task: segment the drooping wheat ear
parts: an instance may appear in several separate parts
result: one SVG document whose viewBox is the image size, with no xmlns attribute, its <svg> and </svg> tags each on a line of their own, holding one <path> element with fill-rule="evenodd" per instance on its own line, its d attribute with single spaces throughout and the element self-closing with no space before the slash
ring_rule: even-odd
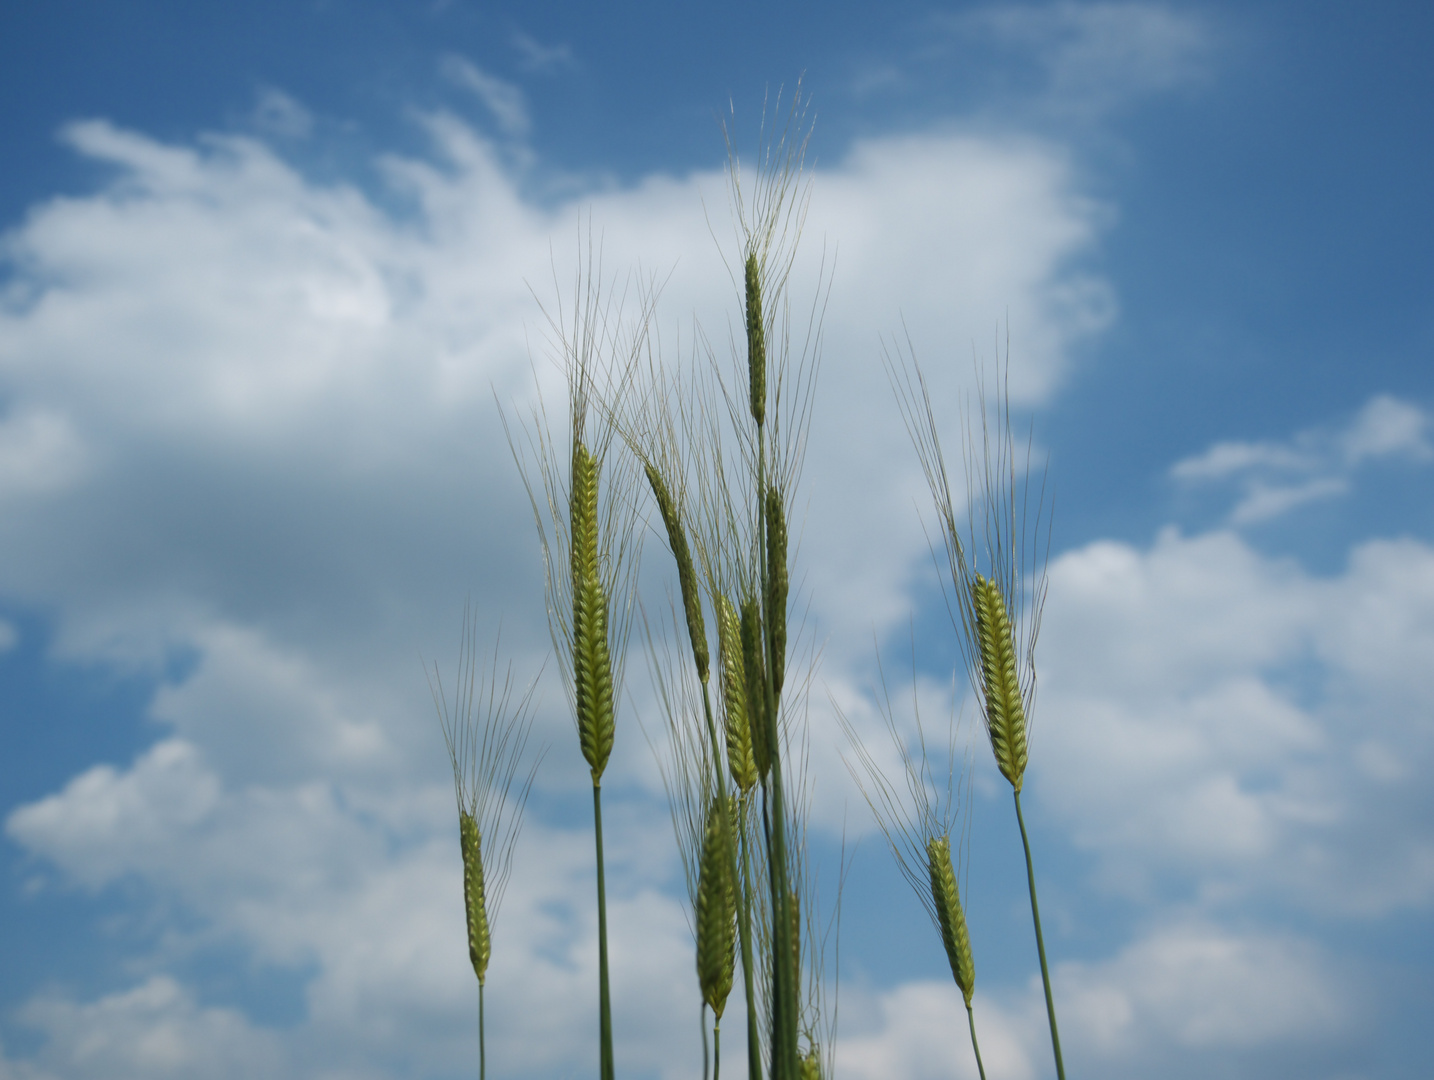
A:
<svg viewBox="0 0 1434 1080">
<path fill-rule="evenodd" d="M 1017 658 L 1013 632 L 1005 601 L 997 582 L 978 573 L 971 582 L 971 606 L 977 633 L 980 660 L 979 673 L 985 704 L 986 727 L 998 767 L 1017 793 L 1021 790 L 1028 754 L 1025 716 L 1017 667 Z"/>
<path fill-rule="evenodd" d="M 696 903 L 697 972 L 704 1001 L 720 1022 L 732 986 L 735 964 L 736 914 L 736 894 L 731 872 L 731 854 L 725 842 L 722 820 L 723 808 L 719 799 L 713 799 L 709 805 L 703 839 Z"/>
<path fill-rule="evenodd" d="M 598 566 L 598 465 L 580 441 L 574 441 L 570 511 L 572 545 L 573 647 L 574 688 L 580 744 L 595 783 L 600 780 L 612 750 L 615 730 L 612 685 L 612 672 L 607 630 L 608 604 Z"/>
<path fill-rule="evenodd" d="M 671 549 L 678 566 L 679 580 L 685 615 L 695 662 L 700 680 L 705 683 L 709 677 L 709 651 L 696 573 L 685 531 L 679 518 L 678 511 L 667 484 L 655 466 L 649 463 L 644 467 L 664 524 Z"/>
<path fill-rule="evenodd" d="M 753 418 L 759 427 L 765 422 L 766 388 L 766 353 L 762 306 L 759 262 L 755 252 L 749 252 L 745 264 L 745 308 L 748 350 L 748 362 L 750 386 L 750 407 Z"/>
<path fill-rule="evenodd" d="M 781 496 L 775 486 L 769 486 L 765 497 L 765 512 L 767 536 L 767 614 L 770 643 L 771 671 L 774 695 L 779 697 L 783 685 L 787 637 L 786 614 L 789 580 L 787 561 L 788 535 L 784 508 Z"/>
<path fill-rule="evenodd" d="M 754 597 L 743 602 L 741 609 L 740 624 L 743 670 L 745 676 L 747 712 L 754 760 L 759 778 L 765 779 L 771 772 L 771 754 L 768 740 L 769 726 L 766 714 L 766 667 L 763 656 L 761 617 L 758 603 Z"/>
<path fill-rule="evenodd" d="M 753 738 L 748 716 L 746 676 L 744 666 L 739 617 L 728 600 L 719 594 L 717 600 L 719 627 L 719 659 L 722 670 L 726 747 L 729 770 L 733 780 L 744 795 L 754 788 L 758 780 L 758 773 L 753 747 Z"/>
<path fill-rule="evenodd" d="M 951 855 L 949 836 L 931 837 L 927 845 L 927 855 L 932 901 L 938 916 L 942 939 L 954 979 L 963 994 L 966 1005 L 970 1008 L 974 989 L 974 964 L 967 925 L 961 903 Z"/>
<path fill-rule="evenodd" d="M 484 984 L 491 953 L 491 941 L 486 908 L 480 830 L 474 817 L 465 810 L 460 810 L 460 844 L 464 867 L 464 894 L 470 959 L 480 984 Z"/>
</svg>

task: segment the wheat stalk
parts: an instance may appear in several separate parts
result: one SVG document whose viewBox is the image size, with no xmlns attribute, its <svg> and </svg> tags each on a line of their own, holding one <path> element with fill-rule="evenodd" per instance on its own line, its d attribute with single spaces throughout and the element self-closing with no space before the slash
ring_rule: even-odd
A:
<svg viewBox="0 0 1434 1080">
<path fill-rule="evenodd" d="M 437 664 L 428 675 L 453 773 L 459 820 L 460 851 L 463 863 L 464 904 L 469 956 L 479 987 L 480 1078 L 485 1074 L 484 995 L 494 924 L 510 872 L 512 855 L 525 807 L 542 753 L 537 754 L 524 776 L 521 767 L 531 729 L 534 681 L 515 699 L 511 664 L 500 680 L 498 672 L 498 646 L 495 642 L 492 664 L 485 675 L 476 664 L 476 632 L 471 610 L 465 610 L 454 695 L 450 705 Z M 489 837 L 485 864 L 483 837 Z"/>
<path fill-rule="evenodd" d="M 604 280 L 600 255 L 589 237 L 585 251 L 582 244 L 571 307 L 565 308 L 561 287 L 555 309 L 548 312 L 549 344 L 568 382 L 568 454 L 560 453 L 540 403 L 527 430 L 526 456 L 504 417 L 504 425 L 532 504 L 547 573 L 547 595 L 550 632 L 563 667 L 581 750 L 592 776 L 596 859 L 599 951 L 600 1080 L 613 1080 L 614 1070 L 600 783 L 615 741 L 616 714 L 633 611 L 641 539 L 633 495 L 639 476 L 630 457 L 611 453 L 623 393 L 646 346 L 657 292 L 655 284 L 637 284 L 638 315 L 630 321 L 623 315 L 630 285 L 620 290 Z M 533 479 L 534 472 L 541 481 L 542 498 Z"/>
</svg>

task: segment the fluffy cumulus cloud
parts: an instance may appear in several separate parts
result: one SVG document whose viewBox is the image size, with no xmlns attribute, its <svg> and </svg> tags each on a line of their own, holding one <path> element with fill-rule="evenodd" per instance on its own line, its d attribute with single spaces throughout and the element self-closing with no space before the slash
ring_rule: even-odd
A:
<svg viewBox="0 0 1434 1080">
<path fill-rule="evenodd" d="M 1434 663 L 1434 550 L 1416 541 L 1371 541 L 1356 547 L 1343 574 L 1317 579 L 1289 562 L 1263 557 L 1232 532 L 1186 537 L 1170 529 L 1146 551 L 1107 541 L 1065 554 L 1053 565 L 1045 634 L 1041 711 L 1052 718 L 1038 733 L 1037 775 L 1056 812 L 1071 815 L 1076 843 L 1098 853 L 1112 885 L 1139 891 L 1151 886 L 1150 875 L 1172 875 L 1193 896 L 1225 902 L 1262 895 L 1307 911 L 1375 914 L 1434 901 L 1434 838 L 1427 789 L 1417 780 L 1431 765 L 1434 743 L 1415 703 L 1428 700 Z"/>
<path fill-rule="evenodd" d="M 1177 923 L 1148 931 L 1107 961 L 1056 965 L 1052 978 L 1060 1006 L 1063 1059 L 1073 1074 L 1194 1077 L 1208 1075 L 1211 1063 L 1226 1055 L 1273 1044 L 1306 1048 L 1337 1043 L 1352 1018 L 1347 1003 L 1324 974 L 1329 959 L 1309 943 L 1283 936 L 1233 933 L 1199 923 Z M 885 993 L 849 993 L 842 1014 L 855 1013 L 839 1045 L 844 1074 L 859 1077 L 978 1077 L 959 991 L 948 982 L 909 982 Z M 986 1073 L 1030 1080 L 1052 1073 L 1044 996 L 1038 978 L 1026 986 L 978 993 L 972 1007 Z"/>
<path fill-rule="evenodd" d="M 691 355 L 693 316 L 724 356 L 738 293 L 708 230 L 726 200 L 721 172 L 659 177 L 541 205 L 524 197 L 510 156 L 447 115 L 428 116 L 433 157 L 384 159 L 385 204 L 350 186 L 314 183 L 262 141 L 222 134 L 170 145 L 97 119 L 65 129 L 72 150 L 114 171 L 99 191 L 40 204 L 5 235 L 0 321 L 1 590 L 10 603 L 54 613 L 54 662 L 103 663 L 153 678 L 157 741 L 132 761 L 96 763 L 45 798 L 7 810 L 6 834 L 34 858 L 42 888 L 125 894 L 186 915 L 133 977 L 86 1001 L 47 991 L 15 1017 L 40 1047 L 0 1066 L 13 1075 L 395 1075 L 456 1069 L 472 1048 L 472 975 L 465 970 L 451 796 L 419 658 L 451 655 L 464 592 L 473 592 L 527 678 L 547 648 L 540 578 L 527 503 L 493 400 L 522 420 L 538 400 L 565 400 L 533 291 L 550 309 L 570 288 L 580 236 L 592 235 L 608 277 L 637 264 L 666 281 L 658 327 L 669 359 Z M 880 334 L 906 320 L 943 404 L 967 383 L 972 342 L 989 356 L 1008 311 L 1021 341 L 1012 384 L 1029 405 L 1057 388 L 1076 348 L 1112 317 L 1110 288 L 1083 266 L 1103 220 L 1051 145 L 947 134 L 864 141 L 818 175 L 793 285 L 796 329 L 833 264 L 824 364 L 805 480 L 802 543 L 814 616 L 835 626 L 838 660 L 870 631 L 839 615 L 894 618 L 925 546 L 910 500 L 919 489 L 894 409 L 886 417 Z M 590 838 L 562 810 L 567 781 L 583 777 L 559 691 L 550 686 L 537 723 L 550 757 L 503 912 L 492 977 L 490 1048 L 516 1071 L 547 1075 L 587 1061 L 594 1024 Z M 609 849 L 622 1061 L 629 1072 L 672 1074 L 671 1061 L 693 1061 L 695 996 L 677 871 L 650 755 L 631 725 L 613 762 Z M 219 942 L 302 978 L 302 1022 L 279 1031 L 248 1018 L 242 1001 L 211 1001 L 169 961 Z M 516 131 L 527 121 L 521 98 L 456 59 L 449 68 Z M 302 106 L 275 91 L 266 97 L 267 131 L 301 134 Z M 883 559 L 855 558 L 879 527 Z"/>
</svg>

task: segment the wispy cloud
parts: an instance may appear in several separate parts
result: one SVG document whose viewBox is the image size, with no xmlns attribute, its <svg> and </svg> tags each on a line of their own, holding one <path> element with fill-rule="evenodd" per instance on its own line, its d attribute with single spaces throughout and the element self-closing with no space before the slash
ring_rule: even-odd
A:
<svg viewBox="0 0 1434 1080">
<path fill-rule="evenodd" d="M 544 45 L 522 31 L 515 31 L 510 41 L 519 55 L 520 66 L 525 70 L 537 73 L 550 74 L 563 69 L 572 68 L 577 66 L 570 44 L 564 42 L 553 45 Z"/>
<path fill-rule="evenodd" d="M 441 69 L 445 77 L 455 84 L 472 91 L 489 111 L 505 134 L 520 137 L 526 135 L 530 128 L 530 118 L 526 96 L 518 86 L 482 70 L 463 56 L 449 55 L 443 59 Z"/>
<path fill-rule="evenodd" d="M 254 124 L 263 134 L 287 138 L 300 139 L 308 137 L 313 127 L 313 117 L 309 110 L 293 97 L 274 87 L 265 87 L 260 90 L 253 114 Z"/>
<path fill-rule="evenodd" d="M 995 50 L 1003 59 L 1002 93 L 1022 96 L 1040 112 L 1066 117 L 1093 118 L 1139 98 L 1200 84 L 1210 75 L 1217 37 L 1208 18 L 1166 4 L 1130 2 L 993 5 L 935 19 L 949 40 L 966 45 L 975 55 Z M 1026 72 L 1022 90 L 1009 80 L 1012 72 Z"/>
<path fill-rule="evenodd" d="M 1228 518 L 1232 524 L 1243 525 L 1270 520 L 1306 503 L 1341 496 L 1350 490 L 1352 474 L 1363 464 L 1385 458 L 1423 464 L 1434 459 L 1434 446 L 1430 442 L 1431 416 L 1418 405 L 1383 394 L 1370 399 L 1343 428 L 1310 428 L 1284 441 L 1218 442 L 1201 454 L 1178 461 L 1169 471 L 1172 478 L 1186 485 L 1225 483 L 1235 486 L 1240 495 Z"/>
</svg>

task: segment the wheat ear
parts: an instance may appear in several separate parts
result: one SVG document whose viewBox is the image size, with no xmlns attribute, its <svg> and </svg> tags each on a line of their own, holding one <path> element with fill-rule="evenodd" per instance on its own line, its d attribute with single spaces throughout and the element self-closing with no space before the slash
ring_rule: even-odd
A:
<svg viewBox="0 0 1434 1080">
<path fill-rule="evenodd" d="M 612 687 L 612 671 L 607 629 L 608 602 L 598 568 L 598 464 L 580 441 L 574 441 L 570 513 L 573 614 L 573 647 L 574 689 L 580 745 L 596 785 L 600 780 L 613 746 L 615 728 Z"/>
<path fill-rule="evenodd" d="M 736 909 L 735 889 L 731 874 L 731 853 L 725 839 L 722 818 L 724 811 L 720 799 L 713 799 L 709 805 L 702 845 L 696 904 L 697 971 L 704 1000 L 719 1022 L 732 987 L 735 961 Z"/>
<path fill-rule="evenodd" d="M 670 548 L 677 563 L 685 616 L 695 663 L 700 680 L 705 684 L 709 677 L 709 650 L 693 558 L 671 491 L 658 469 L 652 463 L 645 463 L 644 468 L 666 530 Z"/>
<path fill-rule="evenodd" d="M 719 659 L 721 666 L 727 759 L 730 773 L 742 794 L 750 793 L 758 781 L 758 770 L 754 755 L 752 730 L 748 717 L 747 690 L 739 617 L 728 600 L 719 594 L 716 599 L 719 627 Z"/>
<path fill-rule="evenodd" d="M 748 345 L 749 391 L 751 416 L 760 428 L 765 419 L 766 389 L 766 353 L 758 258 L 756 252 L 749 252 L 745 262 L 745 314 Z"/>
<path fill-rule="evenodd" d="M 753 757 L 759 778 L 765 780 L 770 774 L 772 761 L 767 714 L 766 667 L 764 663 L 760 607 L 754 598 L 742 603 L 739 626 L 743 672 L 745 678 L 747 717 L 751 737 Z"/>
<path fill-rule="evenodd" d="M 1018 794 L 1021 790 L 1028 757 L 1026 721 L 1018 675 L 1015 642 L 1006 604 L 998 583 L 977 573 L 970 586 L 971 604 L 979 653 L 979 678 L 985 702 L 985 722 L 998 768 Z"/>
</svg>

